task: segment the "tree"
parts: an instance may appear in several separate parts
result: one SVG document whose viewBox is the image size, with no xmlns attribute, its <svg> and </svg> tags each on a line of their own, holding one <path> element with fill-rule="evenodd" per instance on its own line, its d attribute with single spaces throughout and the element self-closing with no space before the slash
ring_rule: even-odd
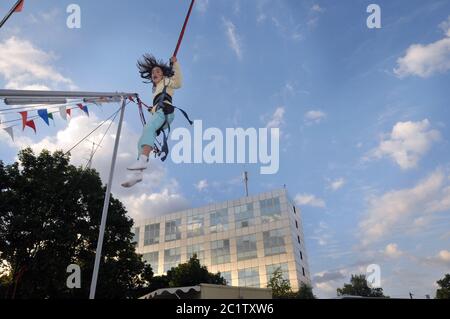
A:
<svg viewBox="0 0 450 319">
<path fill-rule="evenodd" d="M 293 293 L 291 287 L 289 280 L 288 280 L 283 277 L 283 273 L 281 267 L 278 267 L 273 273 L 271 277 L 267 286 L 267 287 L 272 289 L 272 292 L 273 298 L 277 299 L 281 299 L 291 297 Z"/>
<path fill-rule="evenodd" d="M 278 299 L 315 299 L 313 292 L 311 287 L 303 283 L 301 285 L 300 289 L 296 292 L 292 291 L 292 289 L 289 280 L 285 279 L 283 275 L 281 267 L 278 267 L 272 275 L 267 286 L 267 287 L 272 289 L 273 298 Z"/>
<path fill-rule="evenodd" d="M 316 298 L 313 293 L 312 287 L 303 283 L 302 283 L 300 288 L 298 292 L 296 294 L 296 299 L 316 299 Z"/>
<path fill-rule="evenodd" d="M 220 273 L 215 274 L 209 273 L 209 272 L 206 266 L 202 266 L 199 260 L 195 254 L 187 263 L 181 264 L 175 267 L 168 271 L 166 276 L 169 287 L 181 287 L 194 286 L 202 283 L 207 284 L 226 285 L 226 280 L 222 277 Z"/>
<path fill-rule="evenodd" d="M 345 284 L 343 288 L 337 288 L 337 295 L 340 296 L 348 295 L 350 296 L 373 297 L 385 297 L 383 293 L 383 288 L 370 288 L 365 275 L 352 275 L 351 278 L 350 284 Z"/>
<path fill-rule="evenodd" d="M 19 152 L 19 162 L 8 166 L 0 162 L 0 259 L 7 262 L 10 267 L 10 279 L 4 284 L 6 292 L 6 298 L 88 298 L 105 190 L 97 171 L 73 167 L 69 162 L 71 158 L 60 152 L 51 153 L 43 150 L 37 157 L 30 148 Z M 146 266 L 139 255 L 135 253 L 131 230 L 133 224 L 121 202 L 113 198 L 111 199 L 98 282 L 97 298 L 133 298 L 140 288 L 146 286 L 153 275 L 150 266 Z M 81 289 L 68 289 L 65 284 L 68 276 L 67 267 L 72 264 L 77 264 L 81 269 Z"/>
<path fill-rule="evenodd" d="M 450 274 L 446 274 L 444 278 L 438 281 L 437 282 L 437 283 L 440 288 L 437 289 L 436 294 L 436 299 L 450 299 Z"/>
</svg>

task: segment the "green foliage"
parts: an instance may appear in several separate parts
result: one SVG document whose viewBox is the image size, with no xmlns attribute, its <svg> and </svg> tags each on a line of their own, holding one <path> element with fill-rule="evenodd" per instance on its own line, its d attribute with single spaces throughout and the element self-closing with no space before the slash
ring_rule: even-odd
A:
<svg viewBox="0 0 450 319">
<path fill-rule="evenodd" d="M 273 298 L 278 299 L 313 299 L 317 298 L 314 295 L 311 287 L 303 283 L 302 283 L 300 288 L 297 292 L 293 292 L 289 281 L 283 277 L 282 268 L 277 268 L 271 277 L 267 286 L 267 287 L 272 289 Z"/>
<path fill-rule="evenodd" d="M 383 288 L 370 288 L 365 275 L 352 275 L 350 284 L 345 284 L 343 288 L 337 288 L 337 295 L 340 296 L 348 295 L 350 296 L 373 297 L 386 297 L 383 293 Z"/>
<path fill-rule="evenodd" d="M 438 281 L 437 282 L 437 283 L 439 287 L 436 292 L 436 299 L 450 299 L 450 274 L 446 274 L 444 278 Z"/>
<path fill-rule="evenodd" d="M 10 278 L 0 282 L 2 286 L 0 298 L 88 298 L 105 190 L 97 171 L 73 167 L 69 162 L 70 158 L 61 152 L 50 153 L 47 150 L 36 156 L 30 148 L 19 152 L 19 163 L 7 166 L 0 162 L 0 245 L 1 259 L 10 264 Z M 136 296 L 141 288 L 147 286 L 153 275 L 150 266 L 146 266 L 139 255 L 135 253 L 131 230 L 133 222 L 126 214 L 126 210 L 120 201 L 111 198 L 98 283 L 97 294 L 98 298 L 131 298 Z M 65 271 L 70 264 L 78 264 L 81 268 L 82 289 L 68 289 L 65 284 L 69 274 Z"/>
</svg>

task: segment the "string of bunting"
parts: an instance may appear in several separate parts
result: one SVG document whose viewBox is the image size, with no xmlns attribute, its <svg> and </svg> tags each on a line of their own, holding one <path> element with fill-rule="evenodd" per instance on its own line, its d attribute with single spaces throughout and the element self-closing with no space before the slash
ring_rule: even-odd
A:
<svg viewBox="0 0 450 319">
<path fill-rule="evenodd" d="M 58 107 L 58 111 L 50 112 L 48 108 L 37 109 L 36 111 L 37 115 L 29 117 L 29 111 L 18 112 L 20 115 L 20 119 L 2 122 L 0 122 L 0 125 L 3 126 L 8 123 L 17 122 L 21 121 L 22 125 L 22 131 L 24 131 L 27 127 L 33 130 L 37 135 L 37 128 L 35 120 L 39 118 L 46 124 L 50 127 L 50 120 L 55 121 L 54 114 L 59 113 L 60 117 L 65 121 L 67 121 L 68 117 L 72 117 L 72 110 L 79 109 L 85 114 L 89 117 L 89 107 L 85 104 L 79 103 L 74 107 L 62 106 Z M 11 137 L 14 142 L 14 127 L 18 126 L 17 124 L 1 128 Z"/>
</svg>

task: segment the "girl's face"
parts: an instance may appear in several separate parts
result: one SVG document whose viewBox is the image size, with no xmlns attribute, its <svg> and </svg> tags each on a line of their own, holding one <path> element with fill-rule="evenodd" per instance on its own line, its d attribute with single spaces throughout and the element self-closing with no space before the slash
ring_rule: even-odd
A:
<svg viewBox="0 0 450 319">
<path fill-rule="evenodd" d="M 152 70 L 152 80 L 154 84 L 158 84 L 163 78 L 163 72 L 161 68 L 159 67 L 154 67 Z"/>
</svg>

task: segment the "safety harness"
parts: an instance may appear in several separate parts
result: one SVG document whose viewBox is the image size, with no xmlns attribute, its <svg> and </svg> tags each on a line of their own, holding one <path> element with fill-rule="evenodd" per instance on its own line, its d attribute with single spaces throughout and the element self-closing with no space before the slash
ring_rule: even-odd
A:
<svg viewBox="0 0 450 319">
<path fill-rule="evenodd" d="M 158 137 L 163 133 L 163 140 L 162 144 L 157 141 L 161 149 L 155 142 L 154 148 L 154 152 L 155 156 L 159 157 L 163 163 L 166 160 L 169 153 L 168 139 L 171 129 L 169 120 L 167 115 L 174 113 L 175 109 L 179 110 L 190 124 L 191 125 L 195 124 L 190 119 L 187 113 L 182 109 L 172 105 L 172 97 L 167 93 L 167 89 L 168 85 L 165 84 L 163 91 L 154 98 L 153 104 L 156 108 L 155 112 L 161 109 L 164 110 L 165 120 L 161 127 L 156 131 Z M 153 109 L 141 101 L 138 96 L 137 101 L 139 108 L 140 117 L 143 125 L 147 125 L 143 111 L 143 105 L 147 108 L 149 112 Z M 167 125 L 167 133 L 165 129 L 164 129 Z"/>
</svg>

